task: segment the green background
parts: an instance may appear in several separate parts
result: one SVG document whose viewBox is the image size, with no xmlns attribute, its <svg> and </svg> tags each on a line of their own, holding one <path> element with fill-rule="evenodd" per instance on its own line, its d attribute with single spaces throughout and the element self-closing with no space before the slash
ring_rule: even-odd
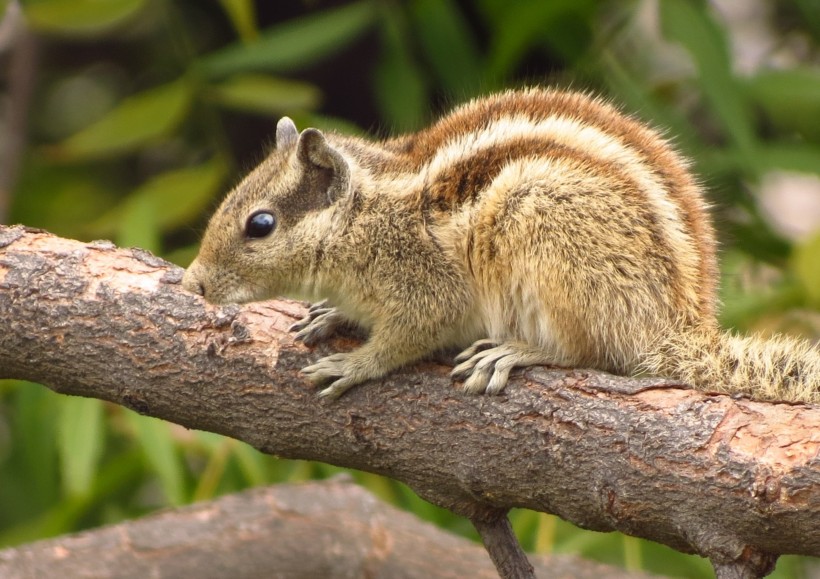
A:
<svg viewBox="0 0 820 579">
<path fill-rule="evenodd" d="M 791 238 L 774 228 L 758 200 L 771 175 L 820 176 L 820 2 L 813 0 L 778 1 L 766 19 L 781 52 L 797 45 L 796 58 L 744 72 L 734 57 L 727 17 L 712 5 L 692 0 L 645 2 L 574 0 L 359 0 L 355 2 L 216 0 L 31 0 L 21 3 L 33 40 L 15 56 L 25 65 L 20 79 L 6 73 L 6 110 L 24 115 L 23 141 L 0 199 L 0 221 L 41 227 L 62 236 L 86 240 L 108 238 L 123 246 L 141 246 L 183 266 L 191 261 L 208 215 L 223 193 L 263 156 L 279 116 L 290 115 L 300 128 L 311 126 L 360 134 L 384 135 L 420 128 L 454 104 L 499 89 L 536 83 L 596 91 L 666 132 L 693 162 L 693 168 L 708 188 L 721 241 L 723 324 L 741 331 L 782 332 L 814 338 L 820 337 L 820 228 Z M 207 433 L 189 431 L 97 400 L 61 397 L 37 385 L 0 380 L 0 547 L 92 527 L 258 485 L 331 476 L 341 470 L 327 465 L 269 458 L 238 442 Z M 515 529 L 528 551 L 569 552 L 630 568 L 686 577 L 711 577 L 709 562 L 630 537 L 581 531 L 551 516 L 521 510 L 512 514 Z M 476 538 L 467 522 L 429 505 L 395 482 L 356 472 L 354 478 L 381 497 L 455 532 Z M 783 557 L 774 575 L 804 577 L 804 559 Z"/>
</svg>

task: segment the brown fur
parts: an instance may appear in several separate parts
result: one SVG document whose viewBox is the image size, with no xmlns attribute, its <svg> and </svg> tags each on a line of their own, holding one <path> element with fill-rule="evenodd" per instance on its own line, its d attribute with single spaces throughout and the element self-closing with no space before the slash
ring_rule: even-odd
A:
<svg viewBox="0 0 820 579">
<path fill-rule="evenodd" d="M 820 354 L 810 346 L 790 341 L 764 342 L 720 333 L 714 316 L 717 273 L 714 236 L 703 197 L 685 162 L 657 133 L 600 100 L 578 93 L 534 89 L 502 93 L 465 104 L 424 131 L 378 142 L 304 130 L 300 136 L 287 118 L 277 128 L 277 149 L 229 195 L 209 225 L 198 257 L 185 274 L 184 286 L 214 302 L 249 301 L 282 295 L 329 300 L 335 310 L 317 309 L 298 326 L 299 337 L 314 343 L 346 319 L 371 331 L 368 343 L 352 353 L 329 356 L 304 370 L 316 384 L 331 383 L 322 395 L 337 396 L 353 385 L 382 375 L 442 347 L 475 345 L 464 351 L 453 374 L 465 378 L 465 391 L 499 393 L 513 367 L 541 363 L 593 367 L 626 374 L 645 371 L 684 380 L 698 387 L 749 394 L 763 399 L 820 400 Z M 250 238 L 243 233 L 249 217 L 260 210 L 276 217 L 276 228 L 267 235 Z"/>
</svg>

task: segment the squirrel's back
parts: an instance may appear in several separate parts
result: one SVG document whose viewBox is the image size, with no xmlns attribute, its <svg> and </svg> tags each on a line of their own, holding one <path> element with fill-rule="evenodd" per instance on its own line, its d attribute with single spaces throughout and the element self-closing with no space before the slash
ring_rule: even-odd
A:
<svg viewBox="0 0 820 579">
<path fill-rule="evenodd" d="M 506 92 L 463 105 L 421 132 L 378 143 L 387 154 L 372 160 L 367 147 L 356 149 L 356 140 L 341 145 L 371 172 L 377 195 L 389 194 L 427 217 L 430 233 L 465 268 L 474 284 L 484 330 L 492 340 L 516 339 L 551 350 L 558 364 L 594 366 L 621 372 L 633 371 L 640 355 L 664 329 L 682 325 L 713 325 L 717 272 L 714 235 L 700 189 L 689 173 L 685 162 L 657 133 L 603 101 L 577 93 L 532 89 Z"/>
<path fill-rule="evenodd" d="M 387 154 L 371 167 L 378 192 L 390 191 L 428 218 L 430 235 L 464 267 L 473 283 L 483 331 L 495 342 L 520 341 L 547 352 L 554 363 L 569 366 L 591 366 L 621 373 L 648 371 L 716 390 L 745 391 L 762 398 L 818 399 L 820 386 L 820 355 L 813 347 L 792 340 L 736 338 L 719 330 L 715 315 L 718 274 L 714 233 L 701 188 L 689 171 L 687 161 L 657 132 L 599 99 L 575 92 L 533 89 L 498 94 L 463 105 L 423 131 L 378 143 Z M 399 190 L 390 185 L 401 174 Z M 382 177 L 389 185 L 377 186 Z"/>
<path fill-rule="evenodd" d="M 717 270 L 714 233 L 701 189 L 688 170 L 688 163 L 655 131 L 602 100 L 580 93 L 535 88 L 521 91 L 509 91 L 470 102 L 458 108 L 428 128 L 417 133 L 382 142 L 381 146 L 393 155 L 379 160 L 369 169 L 391 181 L 398 174 L 412 174 L 414 182 L 403 189 L 419 196 L 418 202 L 426 210 L 457 213 L 461 206 L 473 206 L 476 202 L 491 203 L 489 190 L 503 180 L 512 183 L 513 192 L 501 196 L 520 196 L 528 181 L 542 182 L 546 173 L 557 183 L 566 178 L 594 176 L 604 190 L 609 182 L 617 193 L 611 196 L 579 191 L 585 207 L 601 232 L 594 237 L 605 237 L 612 225 L 646 231 L 657 246 L 681 311 L 691 309 L 700 317 L 710 317 L 715 311 Z M 617 214 L 612 212 L 627 206 L 633 209 L 628 222 L 616 222 Z M 593 182 L 582 179 L 590 187 Z"/>
</svg>

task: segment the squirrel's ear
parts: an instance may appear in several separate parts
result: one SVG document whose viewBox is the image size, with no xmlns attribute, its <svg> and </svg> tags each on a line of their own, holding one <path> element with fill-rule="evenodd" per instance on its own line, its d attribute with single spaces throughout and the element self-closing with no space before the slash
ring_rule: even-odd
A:
<svg viewBox="0 0 820 579">
<path fill-rule="evenodd" d="M 314 128 L 309 128 L 302 131 L 298 140 L 297 156 L 304 165 L 332 171 L 332 177 L 327 192 L 328 198 L 331 203 L 348 194 L 350 189 L 350 172 L 347 160 L 328 143 L 321 131 Z"/>
<path fill-rule="evenodd" d="M 278 121 L 276 129 L 276 148 L 281 149 L 290 148 L 296 144 L 299 136 L 298 130 L 292 120 L 288 117 L 283 117 Z"/>
<path fill-rule="evenodd" d="M 298 148 L 297 155 L 302 162 L 309 163 L 323 168 L 334 169 L 337 161 L 333 156 L 339 156 L 337 152 L 330 147 L 321 131 L 314 128 L 309 128 L 302 131 L 298 141 Z"/>
</svg>

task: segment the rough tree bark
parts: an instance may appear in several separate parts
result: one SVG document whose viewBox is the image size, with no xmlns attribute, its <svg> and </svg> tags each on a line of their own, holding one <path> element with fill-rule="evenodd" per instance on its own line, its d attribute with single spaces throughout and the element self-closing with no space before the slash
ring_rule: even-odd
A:
<svg viewBox="0 0 820 579">
<path fill-rule="evenodd" d="M 720 577 L 755 577 L 769 573 L 779 553 L 820 556 L 820 435 L 820 407 L 761 403 L 694 391 L 664 380 L 620 378 L 592 371 L 533 368 L 518 373 L 500 397 L 471 397 L 458 392 L 447 377 L 448 368 L 434 363 L 420 364 L 355 389 L 333 403 L 323 403 L 297 370 L 328 351 L 352 346 L 350 340 L 338 339 L 313 351 L 293 341 L 286 328 L 305 313 L 302 305 L 281 300 L 246 306 L 213 307 L 180 289 L 181 270 L 139 250 L 119 250 L 109 243 L 84 244 L 17 227 L 0 229 L 0 317 L 8 326 L 0 335 L 0 377 L 33 380 L 62 393 L 102 398 L 189 427 L 221 433 L 245 441 L 264 452 L 292 458 L 312 459 L 382 474 L 404 482 L 424 498 L 477 521 L 517 506 L 555 514 L 584 528 L 602 531 L 618 530 L 711 558 Z"/>
<path fill-rule="evenodd" d="M 496 576 L 495 569 L 480 546 L 464 538 L 458 537 L 383 503 L 357 485 L 337 479 L 329 481 L 257 489 L 115 525 L 0 551 L 0 577 L 7 579 L 39 579 L 89 577 L 100 579 L 175 579 L 188 576 L 200 579 L 300 579 L 309 578 L 336 579 L 368 578 L 403 579 L 491 579 Z M 569 556 L 535 556 L 532 561 L 541 576 L 556 579 L 639 579 L 648 577 Z"/>
</svg>

